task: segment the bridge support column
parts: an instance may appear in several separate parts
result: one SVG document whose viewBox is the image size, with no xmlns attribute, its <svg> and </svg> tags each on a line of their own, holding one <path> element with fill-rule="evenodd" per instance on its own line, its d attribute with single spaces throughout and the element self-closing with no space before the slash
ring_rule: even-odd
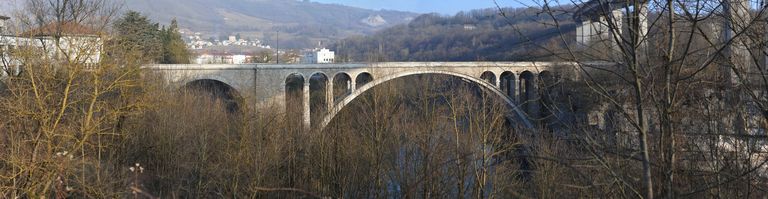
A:
<svg viewBox="0 0 768 199">
<path fill-rule="evenodd" d="M 539 92 L 540 86 L 540 84 L 535 84 L 532 90 L 529 94 L 529 100 L 527 103 L 527 108 L 530 119 L 530 120 L 534 122 L 534 125 L 540 125 L 541 123 L 540 121 L 542 118 L 541 112 L 542 92 Z"/>
<path fill-rule="evenodd" d="M 328 81 L 327 80 L 326 94 L 325 92 L 326 98 L 326 103 L 327 107 L 326 112 L 331 112 L 335 104 L 334 100 L 335 96 L 334 95 L 334 84 L 332 80 L 332 79 Z"/>
<path fill-rule="evenodd" d="M 310 96 L 310 81 L 305 81 L 303 87 L 303 101 L 302 99 L 303 105 L 302 118 L 304 129 L 307 131 L 311 130 L 311 120 L 310 101 L 311 97 Z"/>
<path fill-rule="evenodd" d="M 580 47 L 584 48 L 590 47 L 594 44 L 602 43 L 603 46 L 595 46 L 594 48 L 598 48 L 610 47 L 613 51 L 618 52 L 618 45 L 626 45 L 620 37 L 629 39 L 631 34 L 637 34 L 641 41 L 646 39 L 644 39 L 648 31 L 647 18 L 648 12 L 647 3 L 638 3 L 638 5 L 615 0 L 608 0 L 606 1 L 590 1 L 581 6 L 574 16 L 578 25 L 576 31 L 576 40 Z M 638 23 L 640 27 L 634 27 L 633 23 Z M 634 9 L 629 12 L 628 7 L 633 7 Z M 634 14 L 638 14 L 636 19 Z M 628 13 L 623 12 L 628 11 Z"/>
<path fill-rule="evenodd" d="M 744 36 L 739 37 L 738 34 L 745 31 L 745 27 L 749 26 L 750 13 L 749 12 L 750 6 L 749 1 L 743 0 L 724 0 L 722 6 L 725 13 L 725 19 L 723 20 L 721 37 L 722 43 L 726 45 L 723 51 L 728 61 L 725 66 L 721 66 L 721 71 L 724 80 L 735 85 L 744 82 L 738 82 L 738 78 L 731 68 L 731 65 L 744 71 L 753 72 L 749 71 L 751 63 L 751 56 L 746 46 L 752 45 L 748 40 L 743 38 Z"/>
<path fill-rule="evenodd" d="M 648 26 L 648 9 L 649 9 L 647 4 L 641 4 L 640 8 L 635 8 L 636 12 L 639 12 L 639 33 L 638 37 L 639 37 L 641 43 L 640 47 L 645 50 L 646 50 L 647 46 L 647 37 L 649 29 Z"/>
<path fill-rule="evenodd" d="M 518 103 L 519 106 L 519 95 L 518 93 L 520 89 L 521 88 L 517 86 L 520 85 L 520 78 L 518 77 L 514 77 L 511 82 L 508 82 L 509 92 L 508 90 L 508 95 L 512 100 L 513 101 Z"/>
</svg>

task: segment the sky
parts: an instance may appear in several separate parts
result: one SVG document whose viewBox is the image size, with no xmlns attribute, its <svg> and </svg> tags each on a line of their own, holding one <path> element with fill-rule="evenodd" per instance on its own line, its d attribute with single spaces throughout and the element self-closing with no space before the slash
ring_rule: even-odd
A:
<svg viewBox="0 0 768 199">
<path fill-rule="evenodd" d="M 492 0 L 311 0 L 314 2 L 329 3 L 333 3 L 357 7 L 377 10 L 381 9 L 385 9 L 416 12 L 419 13 L 437 13 L 449 15 L 453 15 L 460 11 L 466 11 L 475 9 L 490 8 L 497 7 Z M 531 2 L 531 0 L 497 0 L 500 6 L 505 7 L 524 7 L 526 6 L 519 2 Z"/>
<path fill-rule="evenodd" d="M 448 15 L 453 15 L 460 11 L 467 11 L 475 9 L 489 8 L 493 8 L 496 6 L 493 0 L 310 0 L 314 2 L 329 3 L 333 3 L 357 7 L 377 10 L 384 9 L 415 12 L 418 13 L 438 13 Z M 523 3 L 531 5 L 534 0 L 497 0 L 500 6 L 505 7 L 527 7 Z M 0 0 L 0 12 L 9 11 L 13 2 L 20 2 L 24 0 Z"/>
<path fill-rule="evenodd" d="M 11 14 L 9 12 L 13 10 L 14 6 L 17 4 L 16 1 L 17 0 L 0 0 L 0 15 L 7 15 Z"/>
</svg>

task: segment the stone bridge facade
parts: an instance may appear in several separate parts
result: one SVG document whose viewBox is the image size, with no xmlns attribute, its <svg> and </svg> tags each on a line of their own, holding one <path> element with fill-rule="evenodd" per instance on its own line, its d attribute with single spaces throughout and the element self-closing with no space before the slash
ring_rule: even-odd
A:
<svg viewBox="0 0 768 199">
<path fill-rule="evenodd" d="M 151 65 L 144 67 L 161 75 L 172 89 L 178 89 L 197 81 L 213 81 L 232 88 L 249 103 L 253 103 L 258 107 L 276 107 L 288 115 L 286 106 L 301 107 L 301 124 L 306 128 L 324 128 L 348 104 L 367 91 L 380 84 L 399 78 L 413 75 L 436 74 L 455 76 L 477 84 L 489 92 L 496 94 L 511 107 L 509 117 L 528 127 L 533 127 L 527 116 L 536 112 L 536 82 L 540 75 L 566 72 L 570 74 L 578 74 L 574 63 L 538 62 L 395 62 L 391 63 L 287 65 L 263 65 L 259 64 L 243 65 Z M 318 89 L 324 92 L 322 111 L 313 111 L 313 104 L 311 95 Z"/>
</svg>

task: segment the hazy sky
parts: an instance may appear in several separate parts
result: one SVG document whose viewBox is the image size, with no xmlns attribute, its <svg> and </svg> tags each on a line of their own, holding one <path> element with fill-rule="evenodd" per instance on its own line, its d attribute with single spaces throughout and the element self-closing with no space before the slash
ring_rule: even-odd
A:
<svg viewBox="0 0 768 199">
<path fill-rule="evenodd" d="M 0 0 L 0 15 L 10 15 L 10 13 L 8 12 L 12 11 L 17 1 L 18 0 Z"/>
<path fill-rule="evenodd" d="M 376 10 L 385 9 L 408 11 L 420 13 L 430 13 L 434 12 L 444 14 L 452 15 L 460 11 L 466 11 L 474 9 L 489 8 L 495 7 L 493 0 L 310 0 L 314 2 L 334 3 L 357 7 L 372 9 Z M 535 0 L 496 0 L 503 7 L 525 7 L 522 2 L 529 5 Z M 0 0 L 0 13 L 9 11 L 10 6 L 14 2 L 22 2 L 25 0 Z M 182 1 L 186 0 L 178 0 Z"/>
<path fill-rule="evenodd" d="M 443 14 L 454 14 L 460 11 L 465 11 L 475 9 L 496 7 L 493 0 L 311 0 L 315 2 L 334 3 L 370 9 L 387 9 L 416 12 L 421 13 L 430 13 L 435 12 Z M 531 0 L 496 0 L 503 7 L 522 7 L 525 6 L 519 2 L 531 2 Z"/>
</svg>

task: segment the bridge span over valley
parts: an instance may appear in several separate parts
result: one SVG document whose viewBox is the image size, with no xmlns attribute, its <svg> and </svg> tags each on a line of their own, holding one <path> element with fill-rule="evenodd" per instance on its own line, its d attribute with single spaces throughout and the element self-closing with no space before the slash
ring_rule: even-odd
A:
<svg viewBox="0 0 768 199">
<path fill-rule="evenodd" d="M 564 62 L 391 62 L 389 63 L 285 65 L 263 65 L 259 64 L 239 65 L 149 65 L 144 68 L 154 71 L 163 77 L 170 89 L 178 89 L 192 85 L 214 85 L 227 90 L 232 90 L 257 107 L 274 107 L 285 113 L 287 106 L 301 106 L 301 120 L 304 128 L 317 128 L 322 129 L 348 104 L 362 94 L 376 86 L 389 81 L 407 76 L 436 74 L 454 76 L 473 83 L 498 96 L 511 107 L 509 117 L 528 127 L 534 127 L 526 116 L 536 114 L 538 107 L 536 90 L 537 82 L 542 76 L 568 74 L 569 78 L 578 78 L 576 63 Z M 324 96 L 322 111 L 312 111 L 310 93 L 318 91 L 312 89 L 322 89 Z"/>
</svg>

